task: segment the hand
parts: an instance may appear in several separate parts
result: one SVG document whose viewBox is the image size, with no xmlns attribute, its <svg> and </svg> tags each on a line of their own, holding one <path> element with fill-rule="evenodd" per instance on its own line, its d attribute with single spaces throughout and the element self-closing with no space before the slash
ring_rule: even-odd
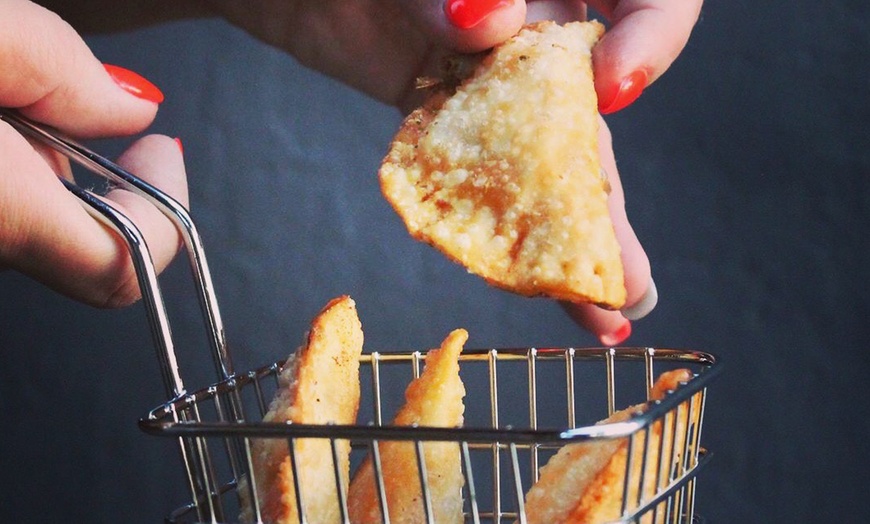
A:
<svg viewBox="0 0 870 524">
<path fill-rule="evenodd" d="M 262 0 L 256 9 L 232 0 L 212 0 L 212 4 L 223 16 L 265 41 L 291 53 L 305 65 L 320 70 L 379 99 L 408 111 L 416 105 L 414 79 L 437 70 L 441 56 L 454 51 L 474 52 L 488 48 L 515 34 L 524 23 L 545 19 L 563 22 L 586 18 L 586 4 L 577 1 L 535 0 L 447 0 L 446 9 L 443 0 L 361 0 L 354 2 L 319 0 L 289 2 L 276 0 Z M 600 112 L 611 113 L 629 105 L 670 66 L 684 47 L 698 17 L 702 1 L 666 2 L 662 0 L 589 0 L 589 4 L 609 20 L 611 27 L 592 52 Z M 657 295 L 648 259 L 628 221 L 609 131 L 602 119 L 600 142 L 603 168 L 608 172 L 613 189 L 610 198 L 611 215 L 622 250 L 628 307 L 619 313 L 584 304 L 563 304 L 573 319 L 599 337 L 603 345 L 621 344 L 631 333 L 630 319 L 642 318 L 655 306 Z"/>
<path fill-rule="evenodd" d="M 110 307 L 128 304 L 139 298 L 139 288 L 125 243 L 93 219 L 74 196 L 65 189 L 57 177 L 72 178 L 69 162 L 49 149 L 31 143 L 5 123 L 0 121 L 0 267 L 18 270 L 69 296 L 97 306 Z M 85 138 L 127 135 L 141 131 L 152 122 L 162 96 L 158 89 L 139 76 L 121 68 L 105 67 L 96 59 L 76 32 L 52 12 L 24 0 L 0 0 L 0 106 L 18 109 L 24 116 L 57 128 L 72 137 Z M 151 135 L 138 140 L 118 159 L 120 165 L 178 198 L 186 206 L 186 181 L 179 144 L 169 137 Z M 173 226 L 152 206 L 134 194 L 116 189 L 105 196 L 141 228 L 159 270 L 165 267 L 179 248 L 179 238 Z"/>
<path fill-rule="evenodd" d="M 262 40 L 294 55 L 301 63 L 329 75 L 378 99 L 409 112 L 418 102 L 414 79 L 438 71 L 441 56 L 455 51 L 472 52 L 486 49 L 514 35 L 524 23 L 545 19 L 562 22 L 585 19 L 587 4 L 577 0 L 336 0 L 259 0 L 253 3 L 230 0 L 191 0 L 175 2 L 166 11 L 155 11 L 144 1 L 112 2 L 95 0 L 101 7 L 80 18 L 81 10 L 67 2 L 51 2 L 79 26 L 88 30 L 103 30 L 152 23 L 172 18 L 218 14 Z M 626 107 L 666 70 L 682 50 L 699 15 L 702 0 L 667 1 L 663 0 L 588 0 L 588 4 L 609 20 L 611 27 L 592 52 L 600 112 L 608 114 Z M 602 123 L 601 142 L 602 162 L 609 175 L 613 189 L 610 200 L 612 217 L 622 249 L 627 292 L 626 315 L 583 304 L 564 304 L 570 315 L 607 345 L 619 344 L 630 334 L 631 326 L 626 317 L 640 318 L 654 307 L 657 297 L 650 275 L 649 262 L 626 217 L 623 196 L 608 129 Z M 455 13 L 448 19 L 446 11 Z"/>
</svg>

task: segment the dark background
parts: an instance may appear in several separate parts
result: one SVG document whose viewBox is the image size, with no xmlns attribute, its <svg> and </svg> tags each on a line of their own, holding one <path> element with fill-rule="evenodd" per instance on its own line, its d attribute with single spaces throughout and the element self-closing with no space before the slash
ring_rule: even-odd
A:
<svg viewBox="0 0 870 524">
<path fill-rule="evenodd" d="M 701 349 L 720 355 L 725 371 L 710 389 L 703 443 L 715 456 L 698 483 L 697 510 L 711 522 L 865 522 L 870 470 L 870 424 L 862 407 L 867 403 L 870 227 L 868 4 L 863 0 L 827 2 L 745 1 L 708 3 L 687 49 L 668 73 L 632 107 L 609 118 L 632 221 L 649 254 L 661 298 L 654 314 L 635 324 L 630 344 Z M 329 298 L 347 292 L 357 300 L 369 350 L 431 347 L 455 326 L 468 328 L 471 347 L 596 345 L 596 340 L 570 323 L 555 304 L 496 291 L 410 238 L 379 193 L 375 172 L 400 114 L 295 64 L 292 59 L 219 21 L 198 21 L 88 39 L 99 59 L 140 71 L 167 94 L 153 130 L 184 139 L 193 214 L 204 235 L 237 368 L 247 369 L 282 358 L 299 343 L 310 319 Z M 171 444 L 139 432 L 135 421 L 164 398 L 142 306 L 116 311 L 95 310 L 56 295 L 12 272 L 0 273 L 0 411 L 2 415 L 0 522 L 156 522 L 185 500 L 180 465 Z M 199 316 L 184 263 L 175 263 L 162 279 L 190 386 L 206 385 L 211 370 L 201 338 Z M 126 142 L 96 144 L 113 156 Z"/>
</svg>

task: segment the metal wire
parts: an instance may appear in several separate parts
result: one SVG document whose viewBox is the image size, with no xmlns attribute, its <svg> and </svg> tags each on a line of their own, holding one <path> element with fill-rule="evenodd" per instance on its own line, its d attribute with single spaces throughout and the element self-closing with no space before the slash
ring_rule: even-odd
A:
<svg viewBox="0 0 870 524">
<path fill-rule="evenodd" d="M 188 256 L 203 317 L 210 335 L 214 363 L 220 379 L 226 379 L 234 372 L 226 344 L 226 335 L 201 237 L 191 217 L 185 208 L 175 199 L 112 162 L 55 130 L 28 120 L 12 110 L 0 108 L 0 118 L 21 133 L 53 149 L 93 173 L 104 178 L 120 188 L 133 192 L 147 200 L 171 220 L 181 235 Z M 106 203 L 88 196 L 86 192 L 71 184 L 64 185 L 86 204 L 87 209 L 104 223 L 103 215 L 110 221 L 109 225 L 117 230 L 116 221 L 129 221 L 125 216 Z M 162 336 L 155 342 L 164 353 L 174 353 L 167 322 L 161 321 L 152 323 L 158 325 Z M 144 246 L 144 242 L 137 238 L 124 226 L 118 231 L 129 244 L 133 239 L 137 246 Z M 134 264 L 149 257 L 146 246 L 139 252 L 131 253 Z M 163 300 L 158 296 L 152 300 L 144 300 L 145 304 L 160 306 Z M 166 355 L 167 364 L 177 370 L 176 360 Z M 146 285 L 150 289 L 157 289 L 156 279 Z M 137 275 L 141 271 L 137 265 Z"/>
<path fill-rule="evenodd" d="M 646 412 L 622 423 L 559 429 L 491 427 L 491 420 L 471 419 L 461 428 L 393 427 L 377 424 L 341 426 L 291 425 L 253 421 L 202 420 L 203 413 L 199 411 L 199 420 L 175 421 L 165 414 L 181 408 L 157 407 L 140 422 L 143 429 L 151 434 L 188 440 L 229 439 L 283 438 L 293 441 L 303 438 L 349 439 L 353 444 L 355 454 L 366 450 L 373 454 L 378 501 L 383 515 L 389 515 L 380 454 L 375 451 L 379 442 L 407 441 L 416 447 L 418 483 L 422 485 L 421 514 L 432 521 L 432 500 L 427 501 L 424 444 L 433 441 L 457 441 L 465 483 L 465 511 L 470 522 L 524 521 L 523 489 L 536 479 L 519 458 L 519 451 L 532 453 L 537 449 L 554 449 L 573 442 L 590 442 L 606 438 L 628 438 L 628 448 L 621 522 L 645 522 L 648 514 L 651 522 L 691 522 L 694 512 L 695 477 L 709 456 L 699 445 L 702 413 L 707 384 L 715 375 L 714 359 L 708 354 L 658 349 L 656 357 L 700 368 L 697 376 L 661 401 L 654 402 Z M 214 401 L 213 397 L 230 393 L 249 397 L 252 405 L 260 404 L 259 397 L 275 392 L 263 386 L 272 383 L 271 376 L 280 371 L 280 362 L 189 394 L 181 405 L 185 407 Z M 462 369 L 483 366 L 487 371 L 529 366 L 528 349 L 477 350 L 469 349 L 460 358 Z M 620 374 L 622 364 L 646 361 L 648 348 L 587 349 L 569 348 L 578 369 L 588 362 L 603 362 L 612 357 L 614 369 Z M 362 367 L 378 365 L 380 380 L 389 382 L 392 377 L 413 375 L 425 358 L 416 351 L 360 360 Z M 536 351 L 539 375 L 542 362 L 558 360 L 564 362 L 568 349 Z M 493 460 L 507 457 L 511 473 L 504 476 Z M 482 493 L 476 490 L 479 473 L 491 487 Z M 544 384 L 538 376 L 533 387 L 538 391 L 550 389 L 557 383 Z M 203 498 L 199 503 L 208 517 L 209 501 Z M 504 386 L 496 379 L 492 386 L 496 391 Z M 251 476 L 250 464 L 245 464 L 244 476 Z M 646 373 L 645 369 L 637 378 L 643 385 Z M 499 406 L 486 394 L 490 408 Z M 239 473 L 229 470 L 230 483 Z M 179 517 L 176 522 L 190 522 Z M 230 519 L 233 513 L 225 510 Z"/>
</svg>

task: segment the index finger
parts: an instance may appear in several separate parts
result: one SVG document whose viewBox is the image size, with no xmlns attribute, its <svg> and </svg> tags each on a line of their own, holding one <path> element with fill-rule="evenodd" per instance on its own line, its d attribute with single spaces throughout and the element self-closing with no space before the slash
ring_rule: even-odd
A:
<svg viewBox="0 0 870 524">
<path fill-rule="evenodd" d="M 703 0 L 591 0 L 587 2 L 611 22 L 611 26 L 593 50 L 596 90 L 599 95 L 599 107 L 602 113 L 614 112 L 628 105 L 641 94 L 642 90 L 657 79 L 667 70 L 684 48 L 700 13 Z"/>
<path fill-rule="evenodd" d="M 20 0 L 0 0 L 0 106 L 18 108 L 22 114 L 79 137 L 125 135 L 139 132 L 150 124 L 156 113 L 160 96 L 159 91 L 139 92 L 137 97 L 135 86 L 128 85 L 130 81 L 147 86 L 148 82 L 131 71 L 114 68 L 117 78 L 119 73 L 125 77 L 114 80 L 107 69 L 93 54 L 75 30 L 54 13 L 31 2 Z M 127 81 L 127 90 L 121 87 Z"/>
</svg>

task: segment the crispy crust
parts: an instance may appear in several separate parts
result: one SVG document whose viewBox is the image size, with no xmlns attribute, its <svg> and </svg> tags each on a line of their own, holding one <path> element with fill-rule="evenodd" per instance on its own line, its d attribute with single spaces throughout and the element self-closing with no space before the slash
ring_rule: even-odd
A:
<svg viewBox="0 0 870 524">
<path fill-rule="evenodd" d="M 363 334 L 354 303 L 350 297 L 344 296 L 332 300 L 313 321 L 304 346 L 288 359 L 279 377 L 279 389 L 264 418 L 264 422 L 286 422 L 310 424 L 351 424 L 355 422 L 360 399 L 359 360 L 363 343 Z M 292 469 L 286 439 L 259 439 L 252 442 L 252 452 L 258 497 L 264 521 L 283 524 L 299 522 Z M 306 517 L 311 522 L 325 523 L 341 522 L 330 443 L 327 439 L 298 439 L 295 445 L 295 459 Z M 350 443 L 346 441 L 338 441 L 340 461 L 339 469 L 346 489 L 349 472 Z M 252 509 L 248 500 L 243 500 L 242 521 L 252 521 Z M 245 495 L 249 489 L 240 487 L 239 492 Z"/>
<path fill-rule="evenodd" d="M 604 30 L 598 22 L 572 23 L 561 26 L 547 21 L 525 27 L 514 38 L 495 48 L 454 92 L 445 86 L 405 120 L 383 162 L 379 174 L 384 195 L 404 221 L 412 237 L 432 245 L 491 284 L 525 295 L 543 295 L 576 302 L 591 302 L 618 309 L 625 301 L 622 263 L 607 205 L 607 183 L 602 181 L 598 145 L 598 115 L 591 68 L 591 49 Z"/>
<path fill-rule="evenodd" d="M 394 425 L 404 426 L 457 427 L 463 423 L 465 388 L 460 378 L 458 357 L 468 336 L 466 330 L 458 329 L 449 334 L 440 347 L 427 353 L 424 369 L 420 377 L 412 381 L 406 390 L 406 402 L 393 420 Z M 380 461 L 390 522 L 414 524 L 426 521 L 414 442 L 379 442 Z M 435 519 L 437 523 L 464 522 L 461 491 L 464 484 L 460 461 L 460 450 L 457 442 L 427 442 L 423 446 L 429 493 Z M 354 476 L 349 489 L 348 504 L 350 519 L 353 524 L 382 523 L 379 499 L 371 457 L 367 457 Z"/>
<path fill-rule="evenodd" d="M 612 522 L 620 518 L 628 458 L 629 439 L 624 438 L 572 444 L 564 447 L 541 469 L 539 479 L 526 495 L 525 508 L 529 524 L 592 523 Z M 674 431 L 663 432 L 662 421 L 655 422 L 649 429 L 649 446 L 646 445 L 647 432 L 641 431 L 635 434 L 631 447 L 631 470 L 628 476 L 628 510 L 638 507 L 636 502 L 640 494 L 641 470 L 644 467 L 642 495 L 645 500 L 653 495 L 667 476 L 670 462 L 662 461 L 662 471 L 656 472 L 660 455 L 680 459 L 685 452 L 683 440 L 675 444 L 673 436 L 684 434 L 688 423 L 688 406 L 684 404 L 678 407 Z M 661 374 L 651 392 L 651 400 L 659 400 L 682 383 L 691 379 L 692 373 L 685 368 Z M 611 423 L 624 421 L 646 408 L 642 403 L 617 412 L 599 423 Z M 665 516 L 663 512 L 657 512 L 655 522 L 663 522 Z M 653 516 L 649 513 L 643 517 L 642 522 L 652 522 Z M 692 398 L 693 409 L 697 411 L 699 398 Z M 643 462 L 644 449 L 648 449 L 647 460 Z"/>
</svg>

